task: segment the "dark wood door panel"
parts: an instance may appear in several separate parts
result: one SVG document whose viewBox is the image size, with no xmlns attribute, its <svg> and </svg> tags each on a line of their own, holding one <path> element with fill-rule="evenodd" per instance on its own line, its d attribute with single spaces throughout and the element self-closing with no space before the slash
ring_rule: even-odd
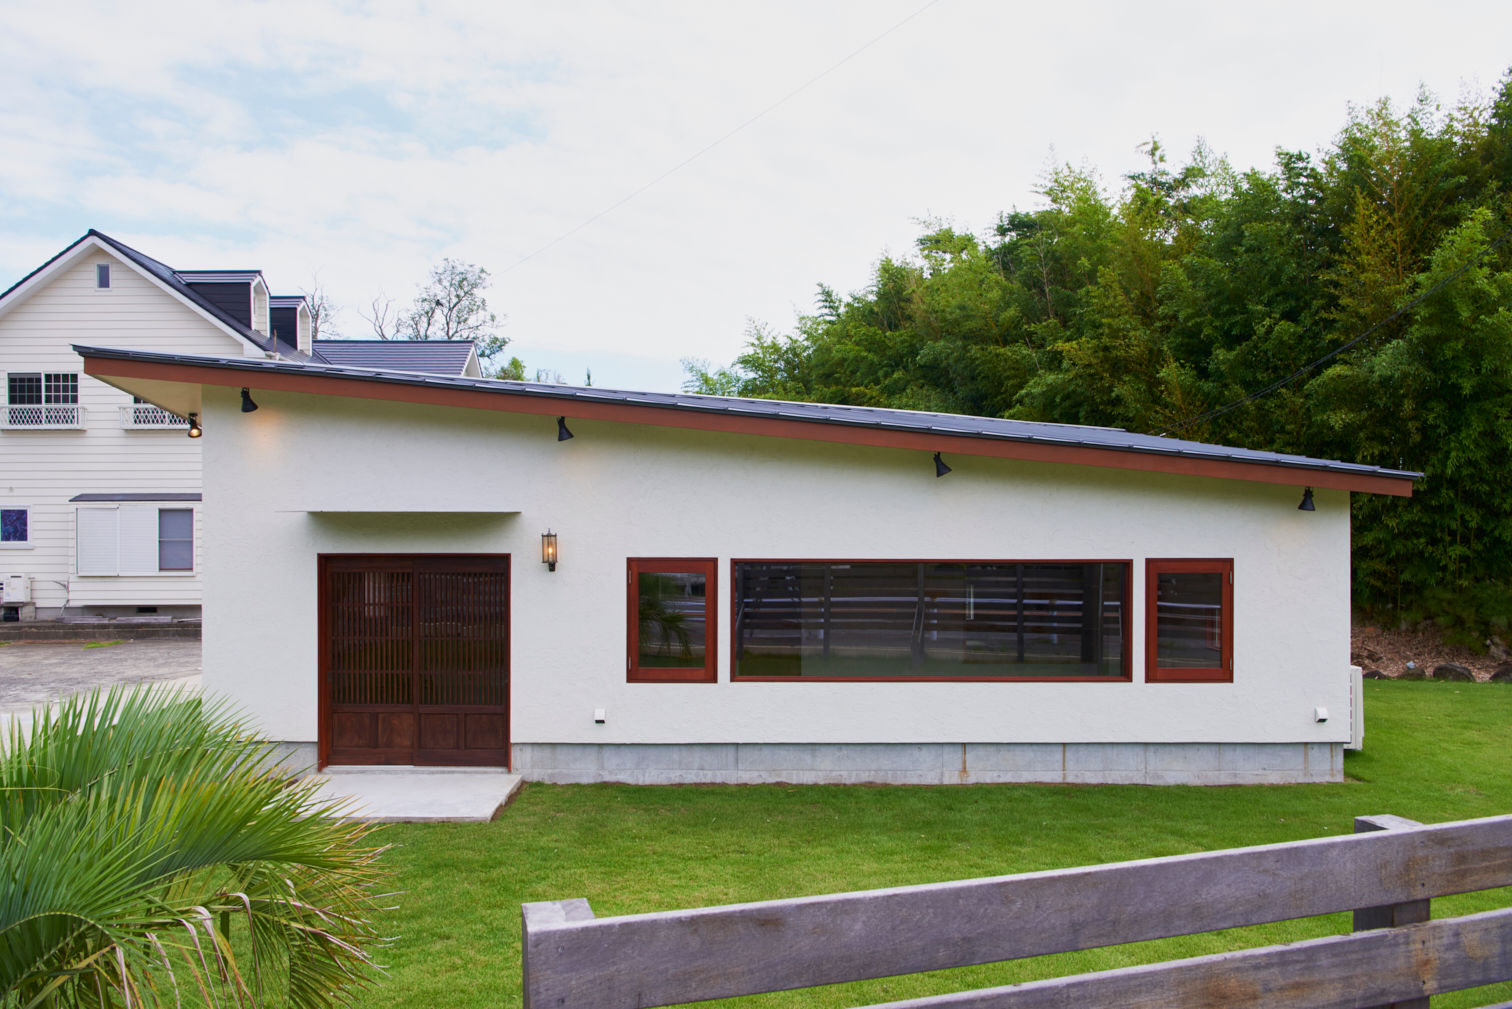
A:
<svg viewBox="0 0 1512 1009">
<path fill-rule="evenodd" d="M 320 606 L 321 746 L 323 762 L 346 763 L 508 764 L 509 557 L 502 555 L 328 555 L 320 557 Z"/>
<path fill-rule="evenodd" d="M 464 738 L 466 748 L 470 750 L 504 750 L 507 742 L 507 720 L 503 714 L 470 713 L 464 716 Z"/>
</svg>

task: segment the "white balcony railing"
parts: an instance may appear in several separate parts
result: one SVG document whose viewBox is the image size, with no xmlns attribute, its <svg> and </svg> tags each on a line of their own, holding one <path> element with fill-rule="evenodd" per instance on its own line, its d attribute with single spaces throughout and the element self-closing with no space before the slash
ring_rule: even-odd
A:
<svg viewBox="0 0 1512 1009">
<path fill-rule="evenodd" d="M 119 407 L 122 429 L 161 429 L 188 428 L 187 420 L 152 404 L 140 403 Z"/>
<path fill-rule="evenodd" d="M 84 427 L 85 413 L 83 406 L 75 404 L 62 405 L 8 405 L 0 408 L 0 424 L 9 429 L 80 429 Z"/>
</svg>

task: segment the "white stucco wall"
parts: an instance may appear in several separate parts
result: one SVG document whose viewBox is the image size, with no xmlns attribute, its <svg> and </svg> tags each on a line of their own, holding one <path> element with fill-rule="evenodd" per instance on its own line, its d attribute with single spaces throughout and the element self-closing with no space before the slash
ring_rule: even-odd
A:
<svg viewBox="0 0 1512 1009">
<path fill-rule="evenodd" d="M 317 553 L 479 552 L 512 554 L 511 739 L 512 743 L 861 742 L 1339 742 L 1348 740 L 1349 526 L 1347 493 L 1318 490 L 1315 513 L 1298 512 L 1299 488 L 949 455 L 952 474 L 937 480 L 928 454 L 572 420 L 576 439 L 558 444 L 554 419 L 258 391 L 259 412 L 241 415 L 235 390 L 205 390 L 205 686 L 233 698 L 276 739 L 310 741 L 317 737 Z M 729 681 L 730 558 L 1126 559 L 1131 561 L 1132 683 L 773 683 Z M 718 684 L 626 683 L 626 558 L 634 556 L 719 557 Z M 1235 574 L 1233 684 L 1144 683 L 1144 560 L 1148 557 L 1233 557 Z M 540 534 L 549 527 L 560 535 L 560 565 L 552 574 L 539 561 Z M 1340 717 L 1314 722 L 1319 705 Z M 606 723 L 594 724 L 594 708 L 608 709 Z"/>
</svg>

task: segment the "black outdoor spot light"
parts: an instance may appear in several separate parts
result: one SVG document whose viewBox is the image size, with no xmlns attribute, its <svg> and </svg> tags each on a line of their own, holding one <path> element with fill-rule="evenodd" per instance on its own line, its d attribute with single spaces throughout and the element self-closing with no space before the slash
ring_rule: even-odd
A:
<svg viewBox="0 0 1512 1009">
<path fill-rule="evenodd" d="M 246 413 L 250 413 L 255 411 L 260 407 L 252 398 L 248 387 L 241 387 L 241 412 Z"/>
<path fill-rule="evenodd" d="M 953 471 L 943 460 L 940 452 L 935 452 L 933 456 L 934 465 L 937 479 Z"/>
<path fill-rule="evenodd" d="M 1304 491 L 1298 510 L 1310 512 L 1315 511 L 1315 507 L 1313 499 L 1313 488 L 1307 487 Z"/>
<path fill-rule="evenodd" d="M 564 415 L 557 418 L 558 434 L 556 439 L 560 442 L 569 440 L 575 437 L 573 433 L 567 427 Z"/>
<path fill-rule="evenodd" d="M 551 572 L 555 571 L 558 556 L 557 547 L 557 534 L 549 530 L 542 535 L 541 554 L 542 563 L 546 564 Z"/>
<path fill-rule="evenodd" d="M 187 436 L 192 439 L 200 438 L 202 435 L 202 430 L 198 418 L 198 414 L 192 412 L 187 415 L 189 424 Z"/>
</svg>

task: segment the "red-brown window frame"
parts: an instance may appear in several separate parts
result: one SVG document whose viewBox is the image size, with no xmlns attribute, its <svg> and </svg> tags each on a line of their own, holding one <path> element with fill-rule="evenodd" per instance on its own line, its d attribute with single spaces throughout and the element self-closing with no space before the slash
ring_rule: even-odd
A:
<svg viewBox="0 0 1512 1009">
<path fill-rule="evenodd" d="M 1132 629 L 1134 608 L 1133 561 L 1129 559 L 1045 558 L 1012 559 L 948 558 L 909 558 L 737 557 L 729 561 L 731 593 L 729 618 L 732 640 L 728 643 L 731 682 L 761 683 L 921 683 L 1132 683 Z M 1041 564 L 1089 564 L 1120 565 L 1124 568 L 1125 615 L 1121 645 L 1121 675 L 1081 677 L 1063 676 L 920 676 L 837 677 L 738 675 L 736 650 L 737 566 L 744 563 L 759 564 L 980 564 L 984 565 Z"/>
<path fill-rule="evenodd" d="M 1233 682 L 1233 639 L 1234 617 L 1233 594 L 1233 558 L 1180 559 L 1172 558 L 1147 558 L 1145 571 L 1146 619 L 1146 657 L 1145 682 L 1184 683 Z M 1220 667 L 1177 667 L 1162 669 L 1158 664 L 1158 644 L 1157 623 L 1158 615 L 1157 580 L 1160 573 L 1219 573 L 1222 577 L 1222 607 L 1220 627 Z"/>
<path fill-rule="evenodd" d="M 627 682 L 695 682 L 712 683 L 717 681 L 717 566 L 718 558 L 653 558 L 627 558 Z M 705 578 L 704 616 L 705 620 L 705 652 L 703 668 L 640 667 L 636 662 L 639 654 L 638 579 L 642 573 L 702 574 Z"/>
</svg>

